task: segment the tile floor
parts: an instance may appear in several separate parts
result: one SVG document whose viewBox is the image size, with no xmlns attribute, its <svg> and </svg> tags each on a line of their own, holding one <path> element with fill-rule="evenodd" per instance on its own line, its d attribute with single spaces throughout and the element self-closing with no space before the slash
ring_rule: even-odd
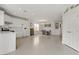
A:
<svg viewBox="0 0 79 59">
<path fill-rule="evenodd" d="M 78 52 L 67 46 L 63 44 L 62 45 L 62 40 L 60 36 L 54 36 L 56 35 L 50 36 L 42 36 L 38 35 L 36 36 L 32 36 L 23 38 L 17 39 L 17 47 L 16 51 L 11 52 L 6 55 L 78 55 L 79 53 L 79 52 Z"/>
</svg>

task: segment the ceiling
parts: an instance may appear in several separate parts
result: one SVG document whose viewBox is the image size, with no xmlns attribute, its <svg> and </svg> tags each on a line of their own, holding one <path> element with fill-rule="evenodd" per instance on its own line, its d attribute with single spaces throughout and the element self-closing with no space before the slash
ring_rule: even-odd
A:
<svg viewBox="0 0 79 59">
<path fill-rule="evenodd" d="M 51 22 L 51 20 L 61 20 L 61 17 L 65 9 L 71 5 L 68 4 L 1 4 L 0 7 L 2 7 L 6 9 L 6 11 L 7 11 L 11 14 L 16 15 L 22 17 L 27 18 L 33 22 L 38 22 L 40 20 L 46 20 Z"/>
</svg>

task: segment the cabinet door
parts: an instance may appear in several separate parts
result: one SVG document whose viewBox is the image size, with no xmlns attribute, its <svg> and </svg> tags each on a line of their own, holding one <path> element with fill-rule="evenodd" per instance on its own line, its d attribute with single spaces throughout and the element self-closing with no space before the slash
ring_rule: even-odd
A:
<svg viewBox="0 0 79 59">
<path fill-rule="evenodd" d="M 68 16 L 67 13 L 63 18 L 63 43 L 64 43 L 69 46 L 79 51 L 79 45 L 78 47 L 79 43 L 79 6 L 78 8 L 74 9 L 69 13 L 68 12 Z"/>
<path fill-rule="evenodd" d="M 72 24 L 70 21 L 71 19 L 70 14 L 67 15 L 66 14 L 63 18 L 63 30 L 62 31 L 63 43 L 70 45 L 71 43 L 71 38 L 72 38 L 71 36 L 72 32 L 71 34 L 72 30 L 72 26 L 71 28 Z"/>
</svg>

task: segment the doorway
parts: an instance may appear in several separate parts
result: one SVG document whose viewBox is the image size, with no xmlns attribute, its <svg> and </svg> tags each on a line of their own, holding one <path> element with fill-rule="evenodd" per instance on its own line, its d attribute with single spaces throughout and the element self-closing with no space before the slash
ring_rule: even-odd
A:
<svg viewBox="0 0 79 59">
<path fill-rule="evenodd" d="M 34 35 L 38 35 L 40 31 L 39 30 L 39 25 L 40 24 L 36 23 L 34 25 Z"/>
</svg>

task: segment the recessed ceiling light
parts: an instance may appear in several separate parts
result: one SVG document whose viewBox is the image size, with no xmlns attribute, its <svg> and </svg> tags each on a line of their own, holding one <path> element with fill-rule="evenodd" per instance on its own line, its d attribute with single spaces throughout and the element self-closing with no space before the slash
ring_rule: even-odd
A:
<svg viewBox="0 0 79 59">
<path fill-rule="evenodd" d="M 42 20 L 39 20 L 39 22 L 46 22 L 48 20 L 44 19 L 40 19 Z"/>
<path fill-rule="evenodd" d="M 22 10 L 20 7 L 19 10 Z"/>
</svg>

